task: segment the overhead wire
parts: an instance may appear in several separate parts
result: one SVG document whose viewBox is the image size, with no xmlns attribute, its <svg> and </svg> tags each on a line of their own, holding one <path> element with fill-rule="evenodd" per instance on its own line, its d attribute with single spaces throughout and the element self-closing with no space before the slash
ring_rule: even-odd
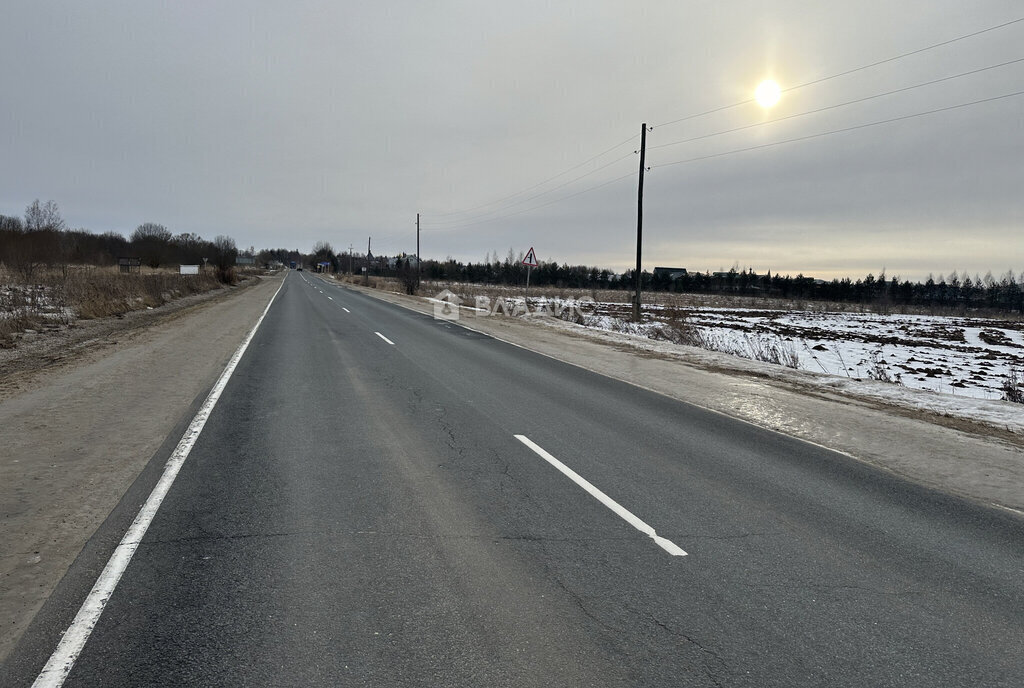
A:
<svg viewBox="0 0 1024 688">
<path fill-rule="evenodd" d="M 576 192 L 566 196 L 551 200 L 535 206 L 504 215 L 482 220 L 469 222 L 465 224 L 446 227 L 428 227 L 422 231 L 448 231 L 487 223 L 505 219 L 529 212 L 585 194 L 610 185 L 628 178 L 634 178 L 636 173 L 631 172 L 596 185 Z"/>
<path fill-rule="evenodd" d="M 782 89 L 780 93 L 785 93 L 821 83 L 852 74 L 915 55 L 1019 23 L 1024 21 L 1024 17 L 1016 19 L 969 33 L 865 65 Z M 654 128 L 660 128 L 712 114 L 755 102 L 754 97 L 728 105 L 718 107 L 705 111 L 655 125 Z"/>
<path fill-rule="evenodd" d="M 504 197 L 485 203 L 458 211 L 433 215 L 430 217 L 439 218 L 468 213 L 478 209 L 497 204 L 529 192 L 565 175 L 598 159 L 610 152 L 636 139 L 638 135 L 633 135 L 584 161 L 536 184 L 530 187 Z"/>
<path fill-rule="evenodd" d="M 724 130 L 680 140 L 648 147 L 648 150 L 655 150 L 706 139 L 768 125 L 864 102 L 968 76 L 1018 63 L 1024 62 L 1024 57 L 996 64 L 929 81 L 823 107 L 765 121 Z"/>
<path fill-rule="evenodd" d="M 804 141 L 881 125 L 949 111 L 1024 95 L 1024 90 L 969 102 L 881 120 L 789 139 L 741 148 L 714 154 L 704 155 L 652 166 L 653 169 L 706 160 L 797 142 Z"/>
<path fill-rule="evenodd" d="M 426 216 L 425 231 L 452 230 L 492 222 L 525 213 L 593 191 L 632 176 L 633 172 L 565 196 L 510 213 L 501 212 L 554 192 L 610 166 L 635 153 L 630 153 L 546 191 L 484 213 L 476 218 L 463 218 L 435 224 L 426 218 L 461 215 L 515 198 L 538 188 L 596 160 L 638 137 L 634 135 L 584 161 L 534 185 L 510 195 L 463 210 L 432 216 Z M 647 169 L 653 169 L 710 159 L 852 131 L 957 109 L 1022 95 L 1022 91 L 927 111 L 814 134 L 656 165 Z M 1023 22 L 1021 17 L 861 66 L 799 84 L 782 90 L 786 93 L 825 82 L 922 53 Z M 1021 62 L 1022 58 L 939 79 L 778 119 L 651 147 L 651 150 L 689 142 L 842 107 Z M 654 125 L 651 129 L 664 127 L 749 104 L 756 99 L 751 98 Z"/>
<path fill-rule="evenodd" d="M 506 210 L 554 192 L 589 176 L 636 154 L 636 150 L 617 158 L 580 176 L 576 177 L 545 191 L 530 197 L 515 202 L 494 210 L 482 214 L 474 218 L 466 218 L 433 224 L 434 227 L 450 224 L 456 224 L 469 223 Z"/>
</svg>

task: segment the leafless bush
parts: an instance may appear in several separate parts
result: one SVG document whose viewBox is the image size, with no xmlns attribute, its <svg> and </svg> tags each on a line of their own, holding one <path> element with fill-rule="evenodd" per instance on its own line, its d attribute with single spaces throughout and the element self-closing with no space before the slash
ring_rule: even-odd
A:
<svg viewBox="0 0 1024 688">
<path fill-rule="evenodd" d="M 239 279 L 238 274 L 233 266 L 221 267 L 218 266 L 215 270 L 215 276 L 220 283 L 228 285 L 234 285 L 238 283 Z"/>
<path fill-rule="evenodd" d="M 900 385 L 902 385 L 901 374 L 892 375 L 889 370 L 888 364 L 884 359 L 880 350 L 870 352 L 869 357 L 868 377 L 873 380 Z"/>
<path fill-rule="evenodd" d="M 1024 370 L 1016 362 L 1012 362 L 1009 367 L 1001 388 L 1004 394 L 1003 400 L 1015 403 L 1020 403 L 1024 404 Z"/>
<path fill-rule="evenodd" d="M 574 301 L 569 304 L 560 308 L 557 308 L 554 312 L 559 319 L 579 325 L 584 325 L 586 322 L 586 316 L 582 308 L 580 307 L 579 302 Z"/>
<path fill-rule="evenodd" d="M 766 335 L 760 335 L 746 334 L 742 340 L 749 358 L 760 361 L 795 369 L 799 369 L 799 356 L 793 343 L 779 338 Z"/>
<path fill-rule="evenodd" d="M 123 274 L 108 268 L 75 268 L 39 272 L 31 284 L 18 283 L 11 272 L 0 273 L 0 340 L 9 345 L 14 334 L 49 324 L 68 324 L 77 319 L 89 319 L 123 314 L 133 310 L 158 306 L 181 297 L 220 288 L 221 280 L 212 269 L 196 275 L 183 275 L 170 271 Z"/>
</svg>

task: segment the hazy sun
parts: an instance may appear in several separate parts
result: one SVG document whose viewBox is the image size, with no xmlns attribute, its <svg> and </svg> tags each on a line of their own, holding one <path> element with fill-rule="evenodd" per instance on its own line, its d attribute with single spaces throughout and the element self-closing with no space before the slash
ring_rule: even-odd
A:
<svg viewBox="0 0 1024 688">
<path fill-rule="evenodd" d="M 778 84 L 772 80 L 765 80 L 758 85 L 755 91 L 755 99 L 762 107 L 767 108 L 771 107 L 777 103 L 780 98 L 781 90 Z"/>
</svg>

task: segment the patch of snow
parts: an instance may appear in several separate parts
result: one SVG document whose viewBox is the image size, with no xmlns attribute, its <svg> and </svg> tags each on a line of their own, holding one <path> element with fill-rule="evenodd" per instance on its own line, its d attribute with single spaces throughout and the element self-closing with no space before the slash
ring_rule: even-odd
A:
<svg viewBox="0 0 1024 688">
<path fill-rule="evenodd" d="M 1024 407 L 1004 400 L 1002 388 L 1013 366 L 1024 370 L 1024 323 L 959 317 L 711 308 L 684 309 L 681 326 L 695 328 L 713 351 L 677 344 L 680 339 L 667 335 L 665 328 L 679 327 L 666 308 L 644 308 L 650 319 L 638 324 L 627 320 L 629 304 L 593 303 L 582 325 L 551 319 L 539 320 L 550 326 L 585 329 L 589 335 L 616 341 L 628 341 L 639 348 L 704 364 L 750 371 L 835 392 L 865 397 L 900 406 L 994 425 L 1018 433 L 1024 433 Z M 751 359 L 750 348 L 772 344 L 798 361 L 795 369 Z"/>
</svg>

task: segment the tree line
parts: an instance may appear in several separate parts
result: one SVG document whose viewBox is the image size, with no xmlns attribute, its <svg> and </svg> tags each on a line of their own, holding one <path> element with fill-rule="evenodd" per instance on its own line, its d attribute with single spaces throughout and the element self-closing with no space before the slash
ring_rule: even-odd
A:
<svg viewBox="0 0 1024 688">
<path fill-rule="evenodd" d="M 870 305 L 877 308 L 904 307 L 934 310 L 984 310 L 1008 313 L 1024 313 L 1024 275 L 1018 277 L 1011 269 L 997 279 L 989 271 L 983 276 L 954 272 L 918 282 L 888 276 L 869 274 L 863 278 L 839 278 L 828 281 L 802 275 L 758 274 L 751 269 L 712 272 L 646 271 L 641 272 L 642 290 L 647 291 L 763 297 Z M 305 260 L 307 267 L 319 262 L 330 263 L 330 271 L 359 272 L 365 267 L 370 275 L 400 278 L 411 286 L 417 276 L 433 282 L 462 282 L 525 287 L 528 268 L 522 264 L 523 256 L 510 250 L 503 260 L 496 252 L 481 262 L 461 262 L 450 257 L 444 260 L 425 259 L 417 272 L 414 256 L 376 257 L 371 260 L 362 254 L 334 253 L 328 243 L 319 241 L 311 255 L 280 249 L 273 252 L 284 265 L 290 260 Z M 635 289 L 635 270 L 619 273 L 591 266 L 542 261 L 530 271 L 530 284 L 539 287 L 590 289 L 630 290 Z"/>
<path fill-rule="evenodd" d="M 918 282 L 886 276 L 884 271 L 877 277 L 872 274 L 857 279 L 845 278 L 828 281 L 802 275 L 758 274 L 749 269 L 714 272 L 687 272 L 683 274 L 641 272 L 641 283 L 643 291 L 668 291 L 682 293 L 736 295 L 862 304 L 881 307 L 896 306 L 941 310 L 949 309 L 984 310 L 1024 313 L 1024 274 L 1020 278 L 1011 270 L 996 279 L 990 271 L 983 276 L 954 272 Z M 422 277 L 429 280 L 525 286 L 527 268 L 521 264 L 522 256 L 514 257 L 511 253 L 503 260 L 491 259 L 478 263 L 463 263 L 450 258 L 444 261 L 424 260 L 421 270 Z M 560 288 L 630 290 L 635 287 L 635 270 L 620 274 L 596 267 L 543 262 L 530 273 L 530 285 Z"/>
<path fill-rule="evenodd" d="M 214 266 L 224 281 L 234 281 L 233 269 L 238 252 L 234 239 L 223 234 L 207 241 L 195 233 L 174 234 L 163 225 L 151 222 L 140 224 L 128 238 L 116 232 L 94 233 L 84 229 L 68 229 L 56 203 L 51 200 L 41 204 L 38 199 L 26 208 L 24 218 L 0 215 L 0 260 L 26 282 L 31 282 L 41 269 L 79 265 L 109 266 L 117 264 L 119 258 L 139 258 L 141 263 L 155 269 L 167 265 L 193 264 Z"/>
</svg>

